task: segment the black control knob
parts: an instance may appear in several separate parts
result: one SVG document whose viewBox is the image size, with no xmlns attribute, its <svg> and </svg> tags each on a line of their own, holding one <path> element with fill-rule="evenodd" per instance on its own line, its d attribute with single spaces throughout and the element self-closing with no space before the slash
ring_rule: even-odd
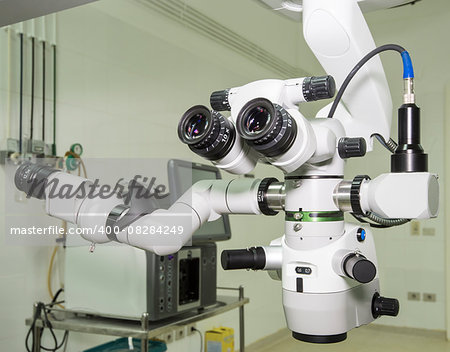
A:
<svg viewBox="0 0 450 352">
<path fill-rule="evenodd" d="M 363 157 L 366 153 L 366 143 L 364 138 L 360 137 L 352 138 L 344 137 L 339 140 L 338 145 L 338 151 L 340 158 L 345 159 L 355 157 Z"/>
<path fill-rule="evenodd" d="M 372 314 L 374 318 L 385 315 L 390 316 L 397 316 L 399 312 L 399 300 L 392 298 L 381 297 L 379 293 L 375 293 L 372 302 Z"/>
<path fill-rule="evenodd" d="M 334 79 L 332 76 L 326 75 L 328 76 L 312 77 L 306 77 L 303 81 L 303 95 L 306 101 L 313 101 L 332 98 L 335 94 L 336 87 Z"/>
<path fill-rule="evenodd" d="M 371 282 L 375 278 L 376 274 L 376 268 L 374 264 L 363 256 L 356 254 L 351 254 L 344 259 L 343 267 L 346 275 L 351 278 L 361 283 L 366 283 Z"/>
<path fill-rule="evenodd" d="M 225 89 L 227 90 L 216 91 L 211 94 L 210 99 L 210 104 L 213 110 L 220 111 L 230 111 L 231 107 L 228 100 L 229 93 L 229 89 Z"/>
<path fill-rule="evenodd" d="M 266 262 L 265 250 L 261 247 L 253 247 L 246 249 L 224 250 L 221 255 L 221 263 L 224 270 L 243 269 L 254 269 L 252 270 L 264 269 Z"/>
</svg>

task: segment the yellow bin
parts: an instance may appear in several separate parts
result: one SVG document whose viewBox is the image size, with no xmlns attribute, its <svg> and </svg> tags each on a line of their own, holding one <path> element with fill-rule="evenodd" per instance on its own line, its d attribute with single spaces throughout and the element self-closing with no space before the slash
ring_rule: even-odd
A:
<svg viewBox="0 0 450 352">
<path fill-rule="evenodd" d="M 211 330 L 205 332 L 205 352 L 234 352 L 234 330 L 231 328 L 223 327 L 215 328 Z"/>
</svg>

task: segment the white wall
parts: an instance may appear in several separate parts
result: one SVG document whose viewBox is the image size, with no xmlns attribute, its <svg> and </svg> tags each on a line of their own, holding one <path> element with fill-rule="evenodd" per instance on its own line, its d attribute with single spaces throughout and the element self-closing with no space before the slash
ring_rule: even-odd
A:
<svg viewBox="0 0 450 352">
<path fill-rule="evenodd" d="M 176 128 L 181 114 L 193 104 L 208 104 L 210 91 L 242 84 L 257 79 L 277 76 L 273 73 L 207 39 L 200 36 L 132 1 L 109 0 L 63 12 L 58 15 L 58 105 L 57 145 L 59 153 L 63 153 L 74 141 L 83 144 L 85 157 L 174 157 L 202 161 L 177 139 Z M 0 247 L 0 344 L 3 350 L 22 351 L 25 334 L 24 319 L 30 316 L 32 303 L 38 300 L 49 301 L 46 289 L 46 272 L 51 248 L 34 248 L 12 247 L 5 244 Z M 246 342 L 250 343 L 283 327 L 284 323 L 279 282 L 274 282 L 263 272 L 226 272 L 218 268 L 219 285 L 234 286 L 243 285 L 251 302 L 246 308 Z M 296 62 L 295 54 L 305 45 L 299 42 L 298 24 L 288 22 L 253 3 L 234 0 L 229 2 L 234 10 L 224 14 L 224 23 L 238 14 L 246 17 L 245 21 L 229 22 L 232 28 L 251 39 L 259 38 L 258 44 L 292 64 Z M 242 216 L 231 217 L 233 239 L 219 245 L 219 252 L 225 248 L 240 248 L 267 243 L 282 234 L 283 224 L 282 215 L 275 218 Z M 68 351 L 78 351 L 108 339 L 95 336 L 71 334 Z M 237 310 L 198 325 L 202 330 L 221 325 L 234 327 L 238 333 Z M 198 335 L 170 344 L 170 351 L 198 351 Z M 255 173 L 258 178 L 273 175 L 280 177 L 281 173 L 259 166 Z M 3 78 L 1 94 L 3 117 L 6 95 Z M 2 53 L 6 47 L 6 35 L 2 32 L 0 45 Z M 5 68 L 6 55 L 1 55 L 2 78 Z M 0 198 L 0 212 L 4 212 L 5 202 Z M 318 64 L 312 62 L 304 66 L 308 70 Z M 4 176 L 2 172 L 0 179 L 3 188 Z M 4 128 L 0 138 L 4 141 Z M 0 227 L 4 227 L 2 217 Z"/>
</svg>

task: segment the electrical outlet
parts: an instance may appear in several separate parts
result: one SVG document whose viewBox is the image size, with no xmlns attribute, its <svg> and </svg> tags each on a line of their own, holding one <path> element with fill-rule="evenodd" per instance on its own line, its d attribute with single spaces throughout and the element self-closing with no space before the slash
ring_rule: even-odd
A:
<svg viewBox="0 0 450 352">
<path fill-rule="evenodd" d="M 7 161 L 7 160 L 12 153 L 19 152 L 19 142 L 18 140 L 9 138 L 8 140 L 7 138 L 7 143 L 6 150 L 0 150 L 0 165 L 5 165 Z"/>
<path fill-rule="evenodd" d="M 185 336 L 185 328 L 184 326 L 180 326 L 175 329 L 175 340 L 179 340 L 184 338 Z"/>
<path fill-rule="evenodd" d="M 425 236 L 434 236 L 435 234 L 435 228 L 423 228 L 422 233 Z"/>
<path fill-rule="evenodd" d="M 6 150 L 0 150 L 0 165 L 5 165 L 7 160 L 8 159 L 10 154 L 11 154 L 11 152 Z"/>
<path fill-rule="evenodd" d="M 436 302 L 436 294 L 430 293 L 423 293 L 423 301 L 426 302 Z"/>
<path fill-rule="evenodd" d="M 8 139 L 7 140 L 7 150 L 13 152 L 19 152 L 19 140 L 10 138 Z"/>
<path fill-rule="evenodd" d="M 418 292 L 408 292 L 408 300 L 416 301 L 420 301 L 420 293 Z"/>
<path fill-rule="evenodd" d="M 420 235 L 420 222 L 418 221 L 412 221 L 410 222 L 411 230 L 411 235 L 416 236 Z"/>
<path fill-rule="evenodd" d="M 30 143 L 30 152 L 34 154 L 45 154 L 45 142 L 38 140 L 31 140 Z"/>
<path fill-rule="evenodd" d="M 186 330 L 186 336 L 190 336 L 194 334 L 195 332 L 196 324 L 195 323 L 187 325 Z"/>
<path fill-rule="evenodd" d="M 162 335 L 162 339 L 165 343 L 169 343 L 173 342 L 174 338 L 174 332 L 172 331 L 167 332 L 166 334 Z"/>
</svg>

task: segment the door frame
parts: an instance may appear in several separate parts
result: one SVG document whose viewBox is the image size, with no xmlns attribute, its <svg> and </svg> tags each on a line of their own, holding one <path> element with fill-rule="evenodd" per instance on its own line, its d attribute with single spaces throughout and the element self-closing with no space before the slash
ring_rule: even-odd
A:
<svg viewBox="0 0 450 352">
<path fill-rule="evenodd" d="M 440 209 L 440 215 L 445 217 L 444 229 L 445 239 L 445 259 L 446 265 L 445 269 L 446 287 L 446 337 L 450 342 L 450 235 L 450 217 L 445 215 L 450 207 L 450 181 L 450 82 L 448 82 L 445 87 L 445 93 L 444 122 L 444 179 L 441 179 L 440 186 L 442 190 L 439 194 L 444 195 L 443 203 L 442 201 L 443 208 Z"/>
</svg>

